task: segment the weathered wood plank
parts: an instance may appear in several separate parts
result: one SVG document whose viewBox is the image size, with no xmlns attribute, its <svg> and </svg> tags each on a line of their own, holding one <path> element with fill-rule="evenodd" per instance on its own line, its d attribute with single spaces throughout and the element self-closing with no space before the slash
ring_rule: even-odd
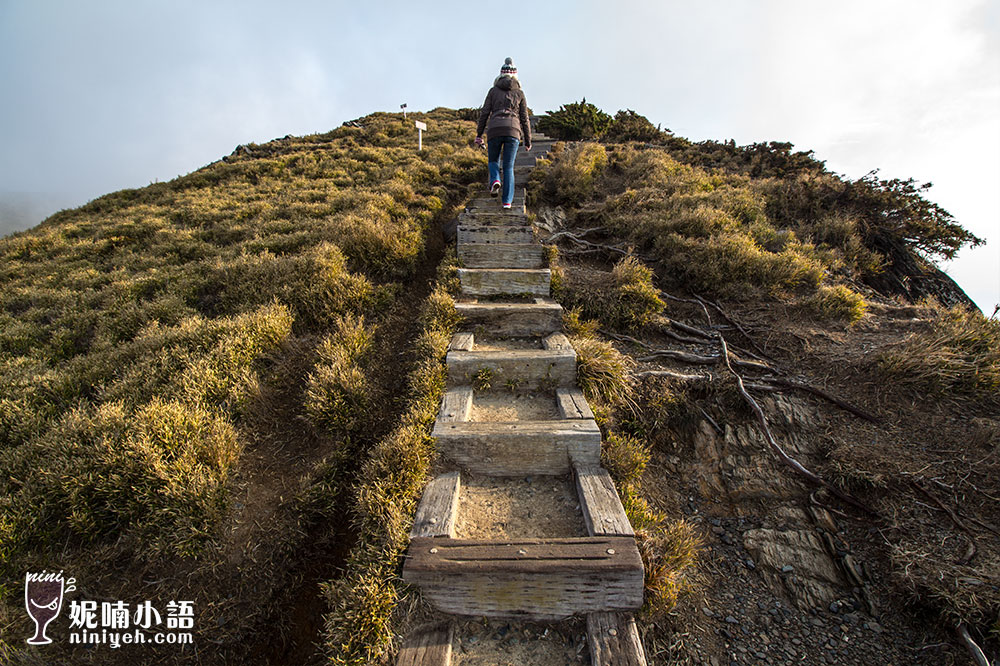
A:
<svg viewBox="0 0 1000 666">
<path fill-rule="evenodd" d="M 536 619 L 561 619 L 574 614 L 598 611 L 635 610 L 641 606 L 643 595 L 643 564 L 633 538 L 620 537 L 566 539 L 527 539 L 498 541 L 415 539 L 411 541 L 403 571 L 404 579 L 420 587 L 422 597 L 444 612 L 462 615 L 482 615 L 496 617 L 526 617 Z"/>
<path fill-rule="evenodd" d="M 423 491 L 410 534 L 411 539 L 418 537 L 454 537 L 461 487 L 460 472 L 451 472 L 439 476 L 430 481 Z"/>
<path fill-rule="evenodd" d="M 474 342 L 474 337 L 472 332 L 460 332 L 454 334 L 448 348 L 449 350 L 464 351 L 469 351 L 473 348 Z"/>
<path fill-rule="evenodd" d="M 554 351 L 573 351 L 574 349 L 569 340 L 562 332 L 557 332 L 545 337 L 542 342 L 544 349 Z"/>
<path fill-rule="evenodd" d="M 562 419 L 593 419 L 594 415 L 585 397 L 580 389 L 574 387 L 557 389 L 556 395 L 558 410 Z"/>
<path fill-rule="evenodd" d="M 544 258 L 543 247 L 538 244 L 494 244 L 466 243 L 458 246 L 458 254 L 465 267 L 474 268 L 541 268 L 544 264 Z"/>
<path fill-rule="evenodd" d="M 439 409 L 438 420 L 443 422 L 456 421 L 469 421 L 473 398 L 473 390 L 471 386 L 457 386 L 446 391 L 443 396 L 441 405 Z"/>
<path fill-rule="evenodd" d="M 460 303 L 456 304 L 457 313 L 463 318 L 464 325 L 471 328 L 481 327 L 492 334 L 499 336 L 541 336 L 560 329 L 562 325 L 562 307 L 556 303 L 536 303 L 532 304 L 514 303 Z"/>
<path fill-rule="evenodd" d="M 476 386 L 488 378 L 491 388 L 503 388 L 510 382 L 515 383 L 520 389 L 542 387 L 554 388 L 573 386 L 576 382 L 576 361 L 575 350 L 561 351 L 515 349 L 499 351 L 450 351 L 446 356 L 449 386 L 471 385 Z"/>
<path fill-rule="evenodd" d="M 474 296 L 484 296 L 510 294 L 526 294 L 549 295 L 551 274 L 550 269 L 495 269 L 461 268 L 457 270 L 463 294 Z"/>
<path fill-rule="evenodd" d="M 646 659 L 634 618 L 630 613 L 595 612 L 587 615 L 588 641 L 590 648 L 592 666 L 646 666 Z"/>
<path fill-rule="evenodd" d="M 588 531 L 591 536 L 611 535 L 624 536 L 634 536 L 634 532 L 612 480 L 606 470 L 598 466 L 579 466 L 575 468 L 577 488 L 581 506 Z"/>
<path fill-rule="evenodd" d="M 523 208 L 517 209 L 503 210 L 497 204 L 494 208 L 478 208 L 461 212 L 457 220 L 459 225 L 474 226 L 488 226 L 493 225 L 531 227 L 531 223 Z"/>
<path fill-rule="evenodd" d="M 420 627 L 411 632 L 404 641 L 397 658 L 396 666 L 450 666 L 452 654 L 452 645 L 454 637 L 454 622 L 442 622 Z"/>
<path fill-rule="evenodd" d="M 457 228 L 457 241 L 460 246 L 467 243 L 484 243 L 493 244 L 497 243 L 512 244 L 529 244 L 534 242 L 534 231 L 530 226 L 490 225 L 475 225 L 459 224 Z"/>
<path fill-rule="evenodd" d="M 564 474 L 570 471 L 573 465 L 598 465 L 600 460 L 601 433 L 594 420 L 550 420 L 544 421 L 436 423 L 432 434 L 436 439 L 436 447 L 444 456 L 470 472 L 501 476 L 515 476 L 525 474 Z"/>
</svg>

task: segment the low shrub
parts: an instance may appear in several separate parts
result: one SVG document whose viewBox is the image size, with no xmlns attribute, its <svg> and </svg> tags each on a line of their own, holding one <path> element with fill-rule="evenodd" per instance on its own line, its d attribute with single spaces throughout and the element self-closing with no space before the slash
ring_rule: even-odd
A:
<svg viewBox="0 0 1000 666">
<path fill-rule="evenodd" d="M 862 319 L 867 311 L 867 304 L 862 296 L 844 285 L 821 285 L 813 296 L 805 301 L 806 305 L 822 319 L 841 321 L 847 324 L 852 325 Z"/>
<path fill-rule="evenodd" d="M 665 306 L 658 289 L 653 283 L 653 272 L 636 258 L 629 256 L 617 262 L 610 273 L 578 270 L 570 272 L 570 278 L 561 281 L 561 289 L 555 295 L 566 307 L 578 309 L 580 315 L 601 321 L 605 326 L 615 329 L 638 329 L 651 323 L 663 310 Z"/>
<path fill-rule="evenodd" d="M 630 357 L 620 353 L 614 346 L 605 341 L 584 337 L 570 337 L 577 354 L 577 381 L 588 400 L 613 407 L 634 407 L 633 388 L 629 374 L 636 364 Z"/>
<path fill-rule="evenodd" d="M 986 318 L 981 312 L 960 305 L 947 309 L 937 308 L 930 331 L 911 334 L 901 342 L 882 353 L 878 361 L 880 372 L 897 384 L 939 395 L 955 392 L 970 395 L 994 404 L 1000 404 L 1000 321 Z"/>
</svg>

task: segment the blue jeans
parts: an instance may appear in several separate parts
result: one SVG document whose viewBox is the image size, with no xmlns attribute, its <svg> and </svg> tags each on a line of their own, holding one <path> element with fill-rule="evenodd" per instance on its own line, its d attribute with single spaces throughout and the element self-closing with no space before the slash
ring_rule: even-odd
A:
<svg viewBox="0 0 1000 666">
<path fill-rule="evenodd" d="M 488 164 L 490 185 L 497 180 L 502 180 L 502 188 L 501 203 L 512 203 L 514 192 L 514 178 L 513 167 L 519 143 L 518 138 L 506 136 L 504 137 L 493 137 L 488 140 Z M 502 178 L 500 177 L 501 171 L 501 148 L 503 153 L 502 160 Z"/>
</svg>

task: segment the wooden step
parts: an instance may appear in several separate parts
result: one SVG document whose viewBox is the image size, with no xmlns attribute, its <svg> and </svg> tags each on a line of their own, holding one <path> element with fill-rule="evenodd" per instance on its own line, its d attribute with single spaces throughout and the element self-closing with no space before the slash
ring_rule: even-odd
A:
<svg viewBox="0 0 1000 666">
<path fill-rule="evenodd" d="M 395 666 L 451 666 L 452 648 L 454 636 L 454 622 L 444 621 L 419 627 L 409 633 L 401 646 Z"/>
<path fill-rule="evenodd" d="M 580 389 L 572 387 L 558 389 L 556 394 L 557 406 L 561 418 L 568 419 L 593 419 L 594 415 L 585 397 Z"/>
<path fill-rule="evenodd" d="M 605 611 L 630 611 L 640 608 L 643 600 L 643 565 L 634 539 L 627 537 L 596 537 L 553 539 L 522 539 L 498 541 L 423 538 L 411 539 L 403 572 L 403 580 L 419 586 L 422 598 L 443 612 L 461 615 L 528 618 L 540 620 L 558 620 L 575 614 Z"/>
<path fill-rule="evenodd" d="M 534 231 L 532 227 L 524 225 L 519 226 L 511 225 L 469 224 L 458 224 L 457 229 L 457 241 L 459 246 L 469 243 L 510 244 L 529 244 L 534 242 Z"/>
<path fill-rule="evenodd" d="M 465 211 L 459 214 L 457 222 L 461 225 L 484 226 L 488 225 L 519 226 L 530 227 L 531 223 L 526 213 L 520 212 L 505 211 L 501 209 L 494 210 L 481 209 L 477 210 Z"/>
<path fill-rule="evenodd" d="M 493 269 L 461 268 L 457 270 L 463 295 L 474 296 L 514 295 L 526 294 L 549 296 L 551 274 L 550 269 Z"/>
<path fill-rule="evenodd" d="M 538 303 L 456 303 L 456 310 L 462 318 L 463 326 L 469 329 L 479 329 L 500 336 L 541 336 L 561 329 L 563 308 L 553 301 Z"/>
<path fill-rule="evenodd" d="M 441 454 L 469 472 L 498 476 L 514 476 L 526 474 L 560 475 L 568 473 L 575 466 L 583 468 L 600 465 L 601 432 L 594 420 L 569 420 L 520 421 L 512 422 L 436 422 L 432 435 Z"/>
<path fill-rule="evenodd" d="M 544 249 L 542 245 L 536 244 L 514 244 L 498 243 L 494 244 L 466 243 L 458 246 L 458 255 L 465 267 L 474 268 L 541 268 L 544 264 Z"/>
<path fill-rule="evenodd" d="M 592 666 L 646 666 L 647 664 L 641 641 L 634 618 L 631 613 L 596 612 L 587 615 L 588 639 Z"/>
<path fill-rule="evenodd" d="M 503 209 L 499 199 L 495 199 L 488 202 L 484 202 L 474 201 L 467 205 L 463 214 L 469 214 L 476 215 L 485 213 L 490 214 L 526 217 L 527 210 L 523 201 L 513 201 L 510 209 Z"/>
<path fill-rule="evenodd" d="M 571 349 L 515 349 L 491 351 L 449 351 L 447 357 L 449 386 L 472 386 L 497 389 L 513 388 L 524 389 L 569 387 L 576 383 L 576 352 Z"/>
</svg>

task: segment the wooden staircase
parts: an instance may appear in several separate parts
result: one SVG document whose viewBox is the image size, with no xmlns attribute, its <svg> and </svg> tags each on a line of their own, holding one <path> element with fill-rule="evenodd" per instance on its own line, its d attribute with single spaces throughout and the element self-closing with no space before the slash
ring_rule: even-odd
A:
<svg viewBox="0 0 1000 666">
<path fill-rule="evenodd" d="M 462 295 L 456 307 L 464 322 L 451 343 L 447 357 L 448 385 L 433 432 L 439 452 L 452 470 L 435 477 L 425 488 L 415 517 L 402 577 L 419 588 L 424 601 L 447 615 L 557 621 L 574 616 L 586 617 L 591 661 L 595 665 L 646 664 L 632 612 L 642 606 L 644 573 L 633 530 L 610 477 L 600 465 L 601 433 L 576 380 L 576 354 L 562 330 L 562 308 L 549 297 L 550 274 L 526 212 L 523 189 L 517 192 L 512 210 L 504 210 L 486 193 L 476 196 L 459 218 L 457 235 Z M 493 539 L 469 539 L 456 536 L 463 473 L 499 477 L 572 475 L 588 536 Z M 472 406 L 479 392 L 506 388 L 550 394 L 555 405 L 555 418 L 499 421 L 471 421 Z M 397 660 L 398 665 L 450 665 L 455 624 L 445 622 L 419 628 L 408 636 Z M 515 179 L 524 180 L 538 153 L 519 152 Z M 534 144 L 543 151 L 550 142 L 537 134 Z M 491 344 L 483 349 L 479 339 Z"/>
</svg>

